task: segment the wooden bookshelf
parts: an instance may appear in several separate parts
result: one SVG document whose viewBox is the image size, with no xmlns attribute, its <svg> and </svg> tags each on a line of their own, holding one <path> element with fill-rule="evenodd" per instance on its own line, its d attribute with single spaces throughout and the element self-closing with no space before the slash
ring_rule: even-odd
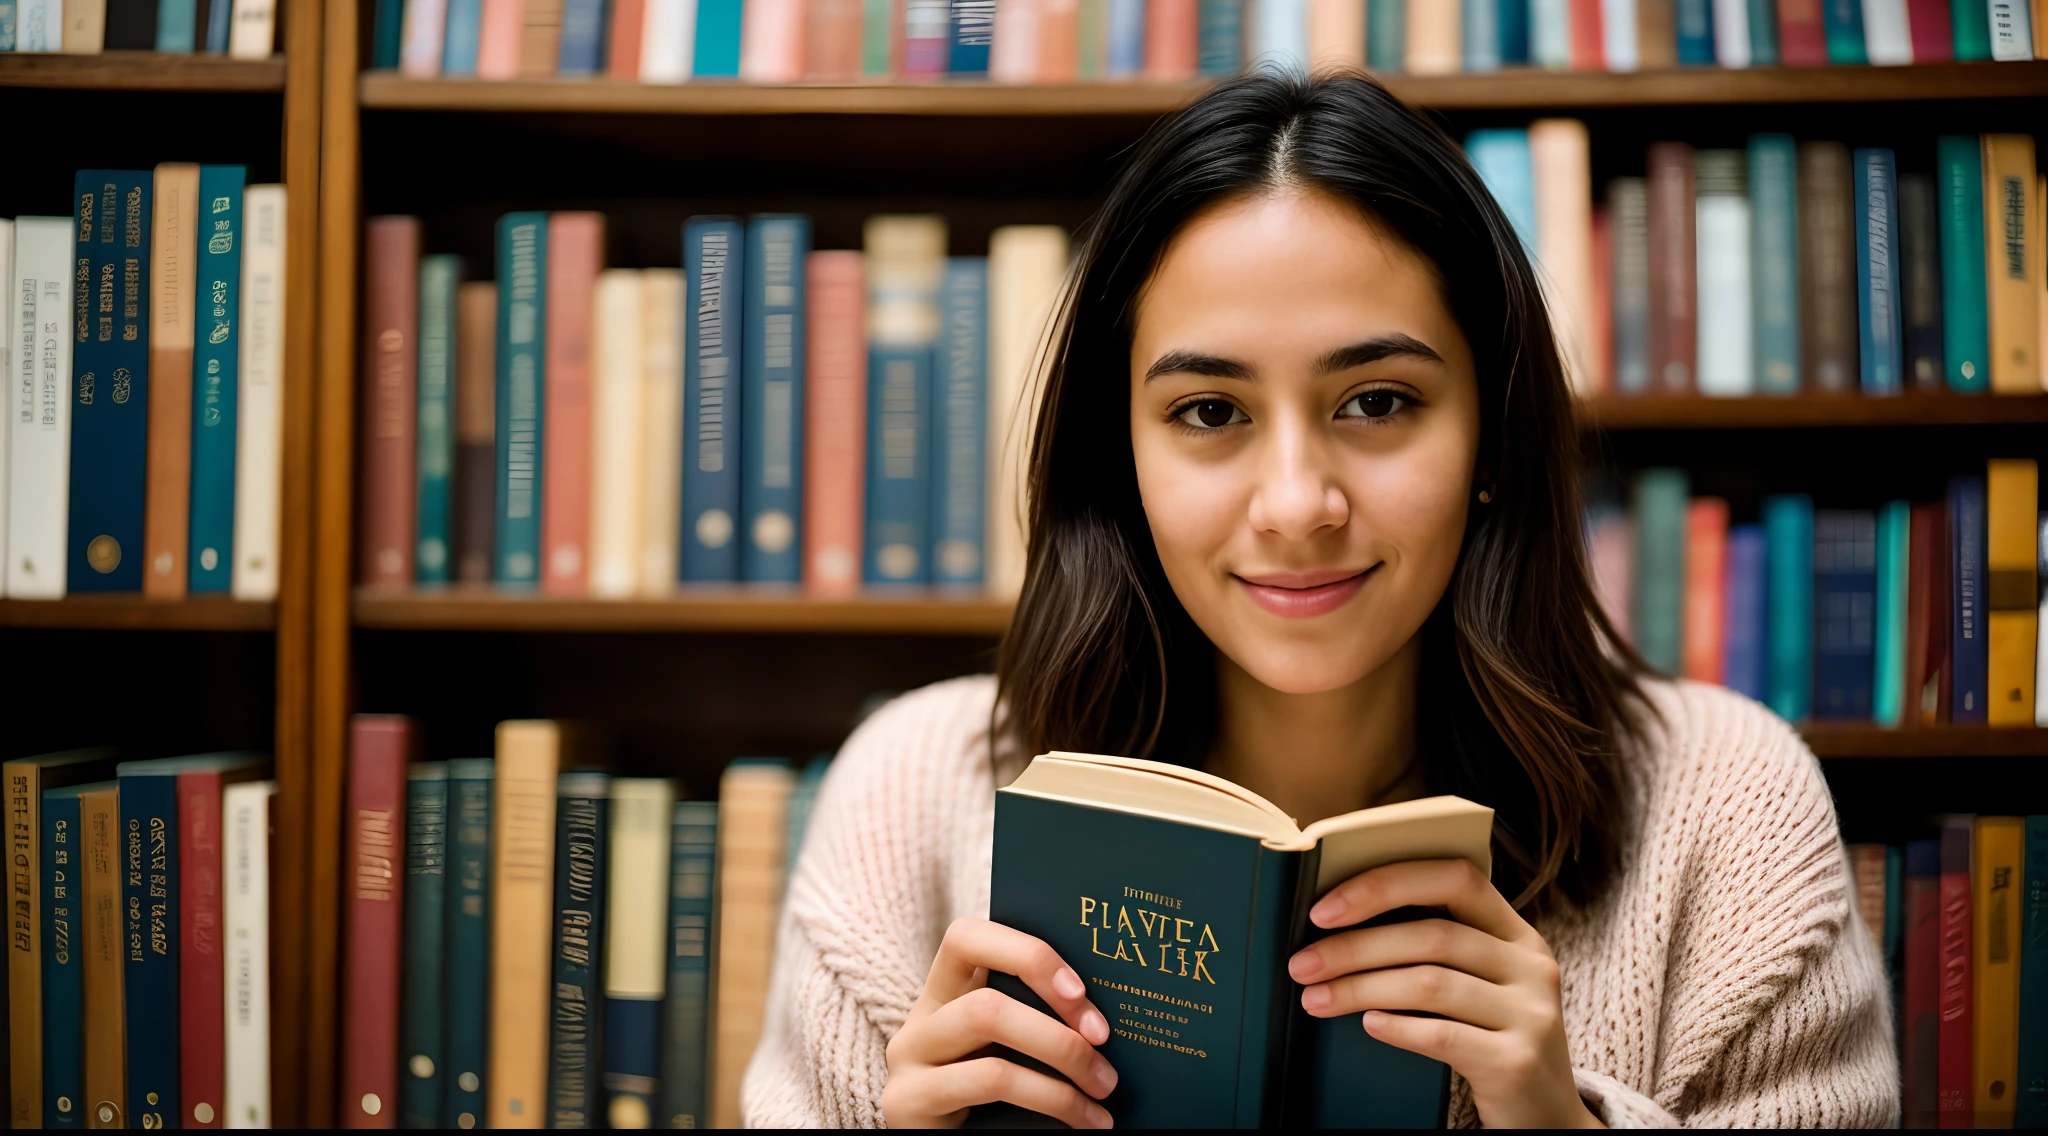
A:
<svg viewBox="0 0 2048 1136">
<path fill-rule="evenodd" d="M 875 593 L 846 598 L 811 597 L 792 591 L 717 588 L 698 591 L 681 590 L 665 598 L 611 600 L 494 592 L 484 588 L 396 593 L 357 589 L 352 605 L 353 625 L 364 630 L 402 630 L 649 633 L 718 632 L 1000 637 L 1009 624 L 1011 604 L 984 596 L 911 593 Z"/>
<path fill-rule="evenodd" d="M 1886 728 L 1866 723 L 1806 722 L 1798 729 L 1818 758 L 1829 759 L 1958 758 L 2048 758 L 2048 728 L 1993 728 L 1982 726 L 1951 726 Z"/>
<path fill-rule="evenodd" d="M 43 629 L 203 631 L 271 631 L 277 627 L 277 604 L 268 602 L 242 602 L 223 597 L 199 597 L 170 601 L 152 599 L 133 594 L 81 594 L 54 601 L 14 599 L 0 600 L 0 628 Z"/>
<path fill-rule="evenodd" d="M 246 92 L 283 92 L 286 88 L 287 64 L 285 54 L 261 60 L 235 60 L 217 56 L 130 51 L 112 51 L 94 55 L 0 52 L 0 88 L 50 88 L 109 91 Z"/>
<path fill-rule="evenodd" d="M 1579 403 L 1582 426 L 1606 430 L 1764 429 L 2007 425 L 2048 423 L 2048 396 L 2008 396 L 1915 393 L 1884 397 L 1855 394 L 1812 394 L 1719 398 L 1696 395 L 1605 395 Z"/>
</svg>

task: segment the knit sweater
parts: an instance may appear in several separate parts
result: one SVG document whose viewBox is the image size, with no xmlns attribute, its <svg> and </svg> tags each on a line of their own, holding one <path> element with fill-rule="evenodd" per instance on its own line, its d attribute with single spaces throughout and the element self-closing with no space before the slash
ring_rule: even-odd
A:
<svg viewBox="0 0 2048 1136">
<path fill-rule="evenodd" d="M 1788 725 L 1754 702 L 1713 686 L 1650 681 L 1645 692 L 1656 711 L 1627 745 L 1617 870 L 1595 903 L 1536 923 L 1560 964 L 1566 1033 L 1580 1096 L 1608 1126 L 1874 1126 L 1897 1122 L 1899 1087 L 1887 985 L 1878 952 L 1854 912 L 1848 864 L 1828 789 L 1813 755 Z M 1021 754 L 988 752 L 994 681 L 985 676 L 945 681 L 901 697 L 875 714 L 851 736 L 821 787 L 779 926 L 764 1032 L 744 1081 L 741 1103 L 749 1126 L 881 1127 L 887 1045 L 918 997 L 943 934 L 953 918 L 987 915 L 995 788 L 1022 770 Z M 1477 1124 L 1467 1087 L 1454 1077 L 1451 1122 Z"/>
</svg>

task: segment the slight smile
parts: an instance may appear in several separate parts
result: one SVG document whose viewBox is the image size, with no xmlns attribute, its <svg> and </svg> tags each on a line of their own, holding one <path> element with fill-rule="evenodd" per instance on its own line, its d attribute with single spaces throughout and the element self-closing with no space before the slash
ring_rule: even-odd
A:
<svg viewBox="0 0 2048 1136">
<path fill-rule="evenodd" d="M 1347 603 L 1360 590 L 1378 564 L 1361 571 L 1349 572 L 1342 570 L 1307 573 L 1276 573 L 1253 576 L 1233 576 L 1254 603 L 1270 613 L 1286 618 L 1311 618 L 1332 612 Z"/>
</svg>

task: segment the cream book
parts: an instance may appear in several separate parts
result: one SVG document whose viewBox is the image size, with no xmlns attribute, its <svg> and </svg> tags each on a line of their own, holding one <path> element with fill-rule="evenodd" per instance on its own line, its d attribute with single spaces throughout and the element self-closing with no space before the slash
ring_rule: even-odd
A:
<svg viewBox="0 0 2048 1136">
<path fill-rule="evenodd" d="M 1536 211 L 1536 252 L 1544 290 L 1562 346 L 1572 391 L 1583 398 L 1598 394 L 1606 385 L 1605 377 L 1594 372 L 1594 276 L 1592 260 L 1592 187 L 1589 134 L 1584 122 L 1574 119 L 1540 119 L 1530 124 L 1528 136 Z"/>
<path fill-rule="evenodd" d="M 489 1128 L 543 1128 L 546 1120 L 552 970 L 551 966 L 557 775 L 562 766 L 563 729 L 556 721 L 505 721 L 498 726 L 492 815 L 490 1021 L 489 1055 L 484 1087 Z"/>
<path fill-rule="evenodd" d="M 658 1077 L 662 1059 L 662 1008 L 669 957 L 669 902 L 674 786 L 666 779 L 621 777 L 612 780 L 604 972 L 605 1015 L 604 1110 L 612 1128 L 652 1128 L 661 1096 Z"/>
<path fill-rule="evenodd" d="M 11 306 L 16 340 L 35 343 L 35 352 L 16 351 L 11 358 L 11 388 L 28 396 L 27 416 L 17 405 L 9 416 L 8 476 L 6 594 L 13 598 L 58 599 L 65 595 L 71 412 L 72 227 L 69 217 L 20 217 L 14 224 L 14 255 L 6 302 Z"/>
<path fill-rule="evenodd" d="M 991 235 L 989 248 L 987 436 L 986 579 L 988 591 L 1002 597 L 1015 597 L 1021 587 L 1025 566 L 1025 486 L 1029 460 L 1029 442 L 1035 427 L 1050 328 L 1068 266 L 1069 244 L 1066 230 L 1049 224 L 998 227 Z"/>
<path fill-rule="evenodd" d="M 607 599 L 633 596 L 640 582 L 642 494 L 647 478 L 642 459 L 646 415 L 643 335 L 644 295 L 642 274 L 637 270 L 611 269 L 601 273 L 596 286 L 592 373 L 593 426 L 590 518 L 591 594 Z"/>
<path fill-rule="evenodd" d="M 712 1128 L 741 1128 L 740 1084 L 762 1032 L 776 922 L 786 875 L 788 802 L 796 781 L 793 769 L 783 760 L 742 758 L 730 765 L 720 780 L 714 928 L 714 1005 L 711 1052 Z"/>
<path fill-rule="evenodd" d="M 284 286 L 287 209 L 284 185 L 254 185 L 245 189 L 245 230 L 241 290 L 242 315 L 240 346 L 234 518 L 234 559 L 230 592 L 238 600 L 274 600 L 278 593 L 284 348 Z"/>
<path fill-rule="evenodd" d="M 682 460 L 683 313 L 685 290 L 684 277 L 679 269 L 648 269 L 643 274 L 642 356 L 644 392 L 642 459 L 645 472 L 640 491 L 641 516 L 639 527 L 639 591 L 643 595 L 658 597 L 670 593 L 677 579 L 681 498 Z"/>
<path fill-rule="evenodd" d="M 225 1128 L 270 1128 L 269 892 L 268 864 L 271 832 L 271 804 L 276 792 L 276 781 L 231 783 L 222 790 L 223 861 L 226 878 L 223 901 L 225 984 Z"/>
</svg>

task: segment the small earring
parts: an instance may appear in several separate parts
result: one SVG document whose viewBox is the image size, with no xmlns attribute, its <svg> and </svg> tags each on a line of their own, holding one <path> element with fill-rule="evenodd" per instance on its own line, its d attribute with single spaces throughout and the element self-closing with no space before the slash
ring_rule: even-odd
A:
<svg viewBox="0 0 2048 1136">
<path fill-rule="evenodd" d="M 1477 500 L 1482 504 L 1489 504 L 1492 500 L 1493 496 L 1491 487 L 1480 491 L 1477 496 Z"/>
</svg>

